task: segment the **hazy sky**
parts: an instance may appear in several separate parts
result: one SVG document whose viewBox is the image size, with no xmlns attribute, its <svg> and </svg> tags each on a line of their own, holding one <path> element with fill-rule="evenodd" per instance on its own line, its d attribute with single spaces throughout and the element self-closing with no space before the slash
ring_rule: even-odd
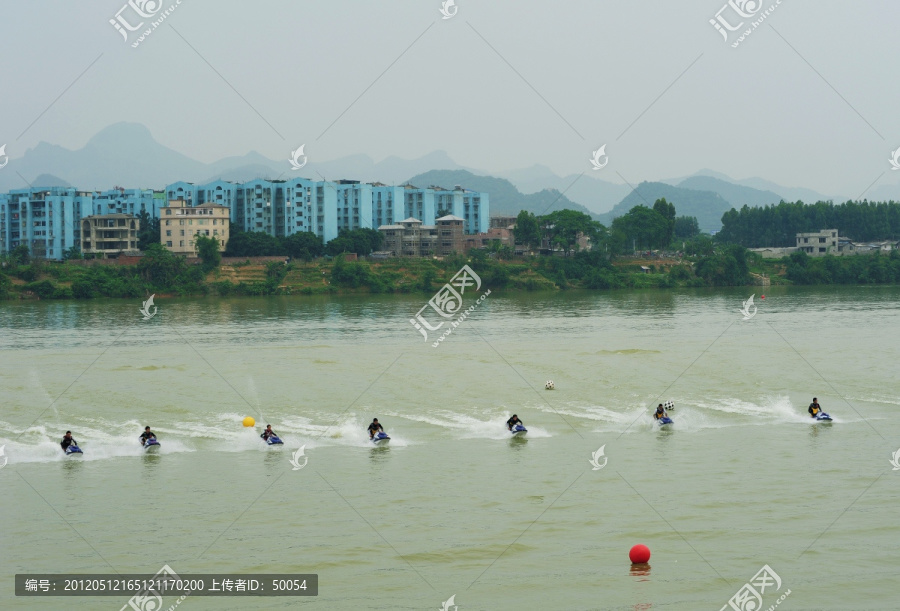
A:
<svg viewBox="0 0 900 611">
<path fill-rule="evenodd" d="M 460 164 L 490 172 L 544 164 L 561 175 L 584 172 L 615 182 L 672 178 L 708 168 L 739 178 L 759 176 L 784 184 L 855 198 L 873 183 L 900 183 L 887 160 L 900 145 L 900 82 L 897 58 L 900 7 L 895 1 L 784 0 L 736 49 L 709 23 L 725 0 L 651 1 L 456 0 L 456 16 L 442 20 L 441 0 L 322 0 L 288 1 L 185 0 L 135 49 L 108 23 L 126 3 L 121 0 L 0 1 L 0 40 L 5 51 L 0 67 L 0 140 L 13 160 L 41 141 L 78 149 L 99 130 L 120 120 L 144 123 L 160 143 L 205 162 L 256 150 L 271 158 L 284 159 L 303 142 L 311 160 L 329 160 L 354 154 L 411 158 L 442 149 Z M 606 143 L 609 163 L 602 171 L 591 172 L 590 153 Z M 748 14 L 755 10 L 752 0 L 732 0 Z M 721 15 L 731 25 L 740 20 L 730 7 Z M 121 13 L 128 24 L 139 23 L 130 7 Z M 151 13 L 154 2 L 132 0 Z"/>
</svg>

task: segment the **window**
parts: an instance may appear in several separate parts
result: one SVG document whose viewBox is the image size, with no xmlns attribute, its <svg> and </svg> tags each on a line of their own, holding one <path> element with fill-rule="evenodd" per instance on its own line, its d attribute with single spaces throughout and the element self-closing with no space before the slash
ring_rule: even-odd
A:
<svg viewBox="0 0 900 611">
<path fill-rule="evenodd" d="M 167 230 L 166 233 L 166 235 L 167 237 L 171 237 L 171 230 Z"/>
<path fill-rule="evenodd" d="M 820 253 L 822 253 L 826 252 L 826 248 L 822 247 L 820 247 L 819 250 Z"/>
<path fill-rule="evenodd" d="M 184 240 L 181 240 L 180 242 L 180 246 L 183 247 L 184 245 Z"/>
<path fill-rule="evenodd" d="M 172 210 L 171 209 L 167 209 L 166 212 L 167 215 L 171 215 L 172 214 Z"/>
<path fill-rule="evenodd" d="M 826 242 L 826 238 L 822 237 L 819 238 L 819 243 L 824 243 Z"/>
<path fill-rule="evenodd" d="M 167 241 L 166 243 L 167 247 L 171 248 L 173 244 L 172 241 Z"/>
<path fill-rule="evenodd" d="M 180 219 L 179 221 L 179 225 L 183 225 L 182 226 L 185 224 L 184 219 Z"/>
<path fill-rule="evenodd" d="M 165 225 L 168 226 L 169 226 L 171 221 L 167 219 L 165 222 Z"/>
<path fill-rule="evenodd" d="M 185 234 L 185 230 L 181 230 L 180 233 L 181 236 L 183 237 Z"/>
</svg>

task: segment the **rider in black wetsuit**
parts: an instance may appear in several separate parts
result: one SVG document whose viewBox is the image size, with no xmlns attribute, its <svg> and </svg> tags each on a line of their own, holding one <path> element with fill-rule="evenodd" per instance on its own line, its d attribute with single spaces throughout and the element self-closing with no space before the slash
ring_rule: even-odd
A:
<svg viewBox="0 0 900 611">
<path fill-rule="evenodd" d="M 70 445 L 78 446 L 76 441 L 72 436 L 71 431 L 66 431 L 66 432 L 61 442 L 61 446 L 64 452 Z"/>
<path fill-rule="evenodd" d="M 368 427 L 368 432 L 370 436 L 370 439 L 373 439 L 376 433 L 380 432 L 384 432 L 383 426 L 379 423 L 377 418 L 374 418 L 372 422 Z"/>
<path fill-rule="evenodd" d="M 261 436 L 264 440 L 268 440 L 269 438 L 274 436 L 277 437 L 277 436 L 274 432 L 271 427 L 271 425 L 267 425 L 266 429 L 265 429 L 264 433 L 261 434 Z"/>
<path fill-rule="evenodd" d="M 815 418 L 818 413 L 822 411 L 821 407 L 818 402 L 817 398 L 813 397 L 813 401 L 809 406 L 808 411 L 811 417 Z"/>
<path fill-rule="evenodd" d="M 513 414 L 511 418 L 506 422 L 509 430 L 512 431 L 515 425 L 522 425 L 524 428 L 524 425 L 520 419 L 518 418 L 516 414 Z"/>
<path fill-rule="evenodd" d="M 146 426 L 145 431 L 140 437 L 140 444 L 143 446 L 149 438 L 156 439 L 155 434 L 151 432 L 150 426 Z"/>
</svg>

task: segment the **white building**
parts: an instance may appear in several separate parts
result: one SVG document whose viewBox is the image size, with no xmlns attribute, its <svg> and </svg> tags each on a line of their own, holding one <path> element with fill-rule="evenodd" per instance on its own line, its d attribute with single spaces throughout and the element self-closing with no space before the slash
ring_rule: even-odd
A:
<svg viewBox="0 0 900 611">
<path fill-rule="evenodd" d="M 837 255 L 839 252 L 839 243 L 838 230 L 827 229 L 818 232 L 808 233 L 796 233 L 796 245 L 798 250 L 805 252 L 811 256 L 823 256 L 827 254 L 832 254 Z"/>
</svg>

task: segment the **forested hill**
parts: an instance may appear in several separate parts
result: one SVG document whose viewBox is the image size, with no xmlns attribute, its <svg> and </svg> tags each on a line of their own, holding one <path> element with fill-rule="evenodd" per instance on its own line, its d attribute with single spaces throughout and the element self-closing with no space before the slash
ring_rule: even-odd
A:
<svg viewBox="0 0 900 611">
<path fill-rule="evenodd" d="M 722 240 L 748 247 L 787 247 L 796 245 L 796 233 L 815 232 L 826 229 L 837 229 L 840 235 L 855 241 L 900 240 L 900 202 L 850 202 L 842 204 L 823 202 L 808 205 L 801 202 L 788 203 L 782 202 L 777 205 L 761 207 L 743 207 L 739 210 L 729 211 L 725 216 L 722 230 L 718 237 Z"/>
<path fill-rule="evenodd" d="M 532 194 L 522 194 L 509 180 L 488 176 L 480 176 L 464 170 L 434 170 L 409 178 L 408 183 L 420 188 L 435 186 L 451 189 L 458 185 L 464 188 L 489 193 L 490 212 L 492 216 L 508 214 L 515 217 L 522 209 L 539 216 L 558 210 L 569 209 L 587 214 L 596 219 L 600 217 L 583 206 L 571 201 L 555 189 L 548 189 Z"/>
<path fill-rule="evenodd" d="M 626 197 L 609 212 L 601 216 L 597 219 L 609 227 L 613 218 L 626 215 L 634 206 L 641 206 L 652 207 L 657 199 L 664 198 L 674 205 L 678 216 L 691 216 L 697 218 L 700 229 L 705 232 L 718 231 L 721 227 L 721 219 L 724 213 L 731 209 L 732 205 L 717 193 L 682 188 L 658 182 L 642 182 Z"/>
<path fill-rule="evenodd" d="M 676 185 L 680 188 L 717 193 L 721 196 L 735 208 L 739 209 L 745 205 L 753 206 L 776 205 L 785 198 L 770 190 L 764 190 L 736 184 L 709 176 L 694 176 L 683 180 Z"/>
</svg>

